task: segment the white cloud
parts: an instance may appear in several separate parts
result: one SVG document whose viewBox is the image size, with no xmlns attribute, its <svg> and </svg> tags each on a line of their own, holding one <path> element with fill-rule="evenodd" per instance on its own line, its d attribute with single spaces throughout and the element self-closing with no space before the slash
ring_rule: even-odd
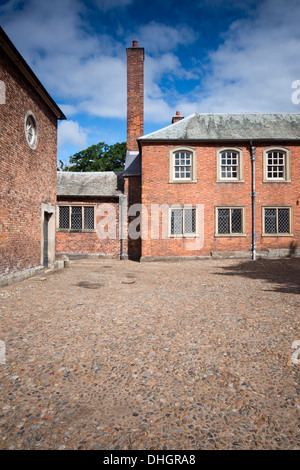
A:
<svg viewBox="0 0 300 470">
<path fill-rule="evenodd" d="M 191 95 L 191 100 L 196 100 L 198 108 L 203 112 L 297 112 L 291 101 L 291 82 L 300 77 L 299 61 L 300 39 L 299 20 L 300 6 L 298 0 L 290 0 L 288 9 L 285 0 L 266 0 L 258 6 L 254 15 L 247 19 L 242 19 L 234 22 L 224 37 L 224 42 L 216 51 L 212 51 L 209 56 L 209 64 L 205 80 L 199 88 Z"/>
<path fill-rule="evenodd" d="M 28 0 L 22 9 L 14 11 L 14 7 L 18 2 L 9 0 L 10 8 L 0 9 L 7 33 L 12 37 L 16 46 L 51 94 L 55 96 L 66 105 L 66 114 L 74 115 L 75 112 L 84 111 L 97 116 L 124 117 L 126 113 L 126 70 L 124 46 L 118 43 L 111 37 L 90 32 L 81 17 L 85 10 L 84 2 L 77 0 L 53 0 L 49 3 L 36 0 Z M 116 7 L 118 2 L 113 2 Z"/>
<path fill-rule="evenodd" d="M 51 94 L 64 104 L 63 109 L 67 117 L 83 112 L 93 116 L 126 119 L 126 57 L 124 45 L 108 35 L 93 33 L 83 19 L 87 8 L 83 0 L 52 0 L 51 3 L 37 0 L 28 0 L 21 9 L 19 0 L 9 0 L 5 8 L 0 6 L 0 11 L 6 31 L 13 39 L 16 46 L 22 53 Z M 153 53 L 154 57 L 147 55 L 145 63 L 145 72 L 146 116 L 151 120 L 157 120 L 159 106 L 164 113 L 169 109 L 168 98 L 161 89 L 161 81 L 167 77 L 169 81 L 176 78 L 183 79 L 195 78 L 195 73 L 186 71 L 173 51 L 180 45 L 187 45 L 196 40 L 197 35 L 191 28 L 184 25 L 170 26 L 151 21 L 148 25 L 141 26 L 137 32 L 138 38 L 146 53 Z M 97 0 L 97 4 L 100 9 L 115 8 L 128 5 L 130 0 Z M 127 44 L 131 44 L 127 36 Z"/>
<path fill-rule="evenodd" d="M 77 108 L 74 106 L 70 104 L 58 104 L 60 108 L 67 117 L 68 118 L 72 116 L 77 114 L 78 112 Z"/>
<path fill-rule="evenodd" d="M 198 35 L 190 26 L 182 25 L 171 26 L 153 21 L 145 25 L 139 27 L 134 37 L 132 34 L 128 37 L 128 43 L 138 38 L 139 44 L 150 54 L 155 54 L 175 50 L 180 45 L 186 45 L 191 44 L 196 41 Z"/>
<path fill-rule="evenodd" d="M 248 16 L 233 23 L 223 37 L 223 43 L 215 50 L 210 51 L 203 66 L 203 76 L 200 80 L 200 71 L 195 69 L 194 73 L 183 69 L 178 58 L 172 52 L 146 59 L 150 62 L 145 66 L 146 76 L 146 85 L 145 116 L 152 121 L 168 121 L 175 110 L 180 110 L 182 115 L 187 116 L 195 112 L 300 112 L 292 101 L 292 82 L 300 78 L 299 58 L 300 42 L 300 31 L 299 27 L 300 7 L 298 0 L 291 0 L 288 8 L 285 0 L 264 0 L 255 4 L 251 0 L 248 4 Z M 175 78 L 198 79 L 198 85 L 188 93 L 183 95 L 173 90 L 164 90 L 160 85 L 161 77 L 169 73 Z M 234 7 L 242 7 L 244 1 L 235 0 Z M 215 4 L 223 4 L 222 0 L 216 0 Z"/>
<path fill-rule="evenodd" d="M 145 119 L 151 122 L 169 121 L 177 109 L 185 116 L 194 112 L 281 112 L 298 111 L 292 103 L 291 82 L 300 79 L 299 59 L 300 41 L 299 17 L 300 7 L 298 0 L 272 0 L 234 0 L 235 8 L 249 7 L 243 14 L 244 18 L 234 22 L 223 36 L 223 42 L 217 49 L 210 52 L 200 71 L 199 66 L 187 69 L 179 59 L 178 50 L 185 45 L 187 53 L 200 34 L 185 24 L 168 25 L 155 21 L 139 26 L 134 36 L 126 34 L 126 25 L 115 25 L 120 38 L 126 38 L 126 45 L 131 44 L 131 39 L 138 39 L 139 45 L 145 48 Z M 65 114 L 70 117 L 83 113 L 99 117 L 124 119 L 126 115 L 126 57 L 124 43 L 106 34 L 97 34 L 87 21 L 87 3 L 82 0 L 54 0 L 50 2 L 9 0 L 6 4 L 0 6 L 1 21 L 6 31 L 52 96 L 61 103 Z M 67 139 L 84 149 L 87 133 L 74 121 L 60 124 L 60 143 Z M 130 4 L 132 0 L 94 0 L 101 12 L 110 8 L 121 8 Z M 185 80 L 196 80 L 197 86 L 187 93 L 179 92 L 178 83 L 183 85 Z M 227 8 L 225 0 L 209 0 L 214 7 Z M 202 52 L 194 58 L 197 65 L 201 62 Z"/>
<path fill-rule="evenodd" d="M 75 146 L 79 149 L 77 150 L 86 148 L 87 142 L 87 132 L 81 127 L 80 127 L 79 123 L 71 120 L 67 121 L 60 121 L 58 128 L 58 149 L 66 145 L 73 145 Z"/>
</svg>

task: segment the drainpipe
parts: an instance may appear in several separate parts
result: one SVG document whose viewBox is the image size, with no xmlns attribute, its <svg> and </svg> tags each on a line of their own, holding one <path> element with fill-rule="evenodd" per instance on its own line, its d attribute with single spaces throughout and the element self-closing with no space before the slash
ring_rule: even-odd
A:
<svg viewBox="0 0 300 470">
<path fill-rule="evenodd" d="M 119 198 L 119 227 L 120 247 L 120 260 L 128 258 L 126 257 L 128 256 L 124 255 L 123 241 L 125 237 L 124 222 L 126 220 L 126 216 L 127 196 L 125 195 L 120 195 Z"/>
<path fill-rule="evenodd" d="M 256 153 L 256 147 L 253 146 L 253 142 L 251 140 L 250 144 L 251 148 L 251 157 L 250 157 L 252 164 L 252 192 L 250 193 L 252 200 L 252 243 L 251 247 L 252 255 L 252 259 L 255 260 L 256 258 L 256 236 L 257 238 L 256 229 L 256 194 L 257 196 L 255 183 L 256 183 L 255 169 Z"/>
</svg>

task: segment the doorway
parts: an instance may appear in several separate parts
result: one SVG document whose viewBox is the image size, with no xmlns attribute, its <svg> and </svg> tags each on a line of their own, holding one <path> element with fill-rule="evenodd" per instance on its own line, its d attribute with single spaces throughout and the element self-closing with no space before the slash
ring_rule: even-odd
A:
<svg viewBox="0 0 300 470">
<path fill-rule="evenodd" d="M 41 217 L 41 266 L 46 267 L 53 264 L 55 260 L 55 207 L 50 204 L 42 204 Z"/>
<path fill-rule="evenodd" d="M 44 244 L 43 251 L 43 265 L 44 267 L 48 267 L 48 248 L 49 232 L 49 228 L 48 230 L 49 224 L 49 220 L 51 216 L 52 215 L 47 212 L 44 212 L 44 216 L 43 233 Z"/>
</svg>

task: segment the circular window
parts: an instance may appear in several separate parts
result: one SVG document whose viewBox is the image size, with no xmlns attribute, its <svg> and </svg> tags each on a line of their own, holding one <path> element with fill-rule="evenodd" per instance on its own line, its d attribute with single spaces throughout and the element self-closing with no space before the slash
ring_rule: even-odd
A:
<svg viewBox="0 0 300 470">
<path fill-rule="evenodd" d="M 30 147 L 30 148 L 35 149 L 37 145 L 37 129 L 36 120 L 33 114 L 31 113 L 27 113 L 25 120 L 25 133 L 27 142 Z"/>
</svg>

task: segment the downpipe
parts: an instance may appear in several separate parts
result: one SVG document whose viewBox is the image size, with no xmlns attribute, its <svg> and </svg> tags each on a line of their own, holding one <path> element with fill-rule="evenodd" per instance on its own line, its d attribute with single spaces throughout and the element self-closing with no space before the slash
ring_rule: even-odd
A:
<svg viewBox="0 0 300 470">
<path fill-rule="evenodd" d="M 256 176 L 255 171 L 256 151 L 256 147 L 253 146 L 253 142 L 251 140 L 250 144 L 251 148 L 251 157 L 250 157 L 252 165 L 252 190 L 250 194 L 251 195 L 252 203 L 252 245 L 251 243 L 252 259 L 256 261 L 256 248 L 257 250 L 256 241 L 256 236 L 257 238 L 256 229 L 256 194 L 257 196 L 256 189 Z"/>
</svg>

